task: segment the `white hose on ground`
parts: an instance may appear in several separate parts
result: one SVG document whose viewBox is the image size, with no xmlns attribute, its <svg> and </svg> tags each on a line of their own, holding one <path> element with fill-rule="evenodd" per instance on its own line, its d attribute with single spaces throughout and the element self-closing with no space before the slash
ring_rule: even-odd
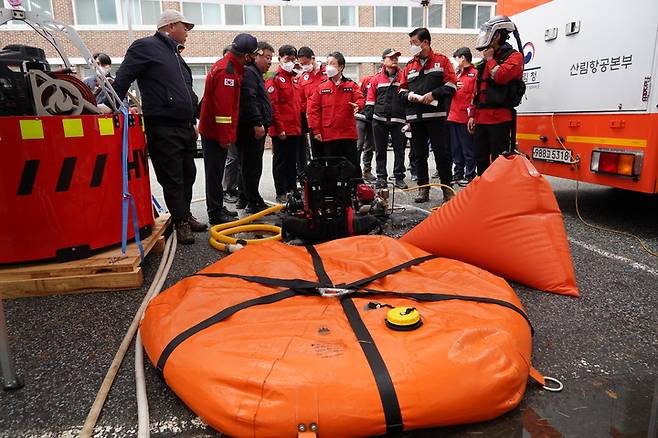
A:
<svg viewBox="0 0 658 438">
<path fill-rule="evenodd" d="M 144 372 L 143 347 L 140 332 L 138 329 L 135 344 L 135 370 L 136 392 L 138 415 L 138 438 L 149 438 L 150 434 L 150 428 L 149 411 Z M 150 292 L 145 299 L 147 305 L 154 297 L 158 295 L 163 286 L 174 259 L 177 245 L 176 233 L 172 233 L 172 242 L 170 251 L 163 254 L 163 260 L 166 256 L 166 265 L 160 275 L 155 277 L 152 285 L 153 291 L 148 291 Z M 140 320 L 143 319 L 143 311 Z"/>
<path fill-rule="evenodd" d="M 148 438 L 150 435 L 150 426 L 148 401 L 146 393 L 146 387 L 144 371 L 143 348 L 141 339 L 140 330 L 138 330 L 135 343 L 135 372 L 136 392 L 138 419 L 138 438 Z"/>
<path fill-rule="evenodd" d="M 399 208 L 401 207 L 406 209 L 407 210 L 411 210 L 419 212 L 428 216 L 432 213 L 431 211 L 415 206 L 406 204 L 404 205 L 397 205 L 393 207 L 395 208 Z"/>
<path fill-rule="evenodd" d="M 81 438 L 91 438 L 97 421 L 99 417 L 112 385 L 131 342 L 136 332 L 144 311 L 156 286 L 161 281 L 156 281 L 162 274 L 170 259 L 173 260 L 173 256 L 169 254 L 171 246 L 176 247 L 176 233 L 172 233 L 165 246 L 165 250 L 153 282 L 135 315 L 109 368 L 93 403 L 79 436 Z"/>
</svg>

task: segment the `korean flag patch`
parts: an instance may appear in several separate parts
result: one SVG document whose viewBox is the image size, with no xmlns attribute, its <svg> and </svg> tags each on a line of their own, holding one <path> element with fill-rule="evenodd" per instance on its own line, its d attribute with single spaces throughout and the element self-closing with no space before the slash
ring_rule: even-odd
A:
<svg viewBox="0 0 658 438">
<path fill-rule="evenodd" d="M 267 90 L 270 94 L 274 92 L 275 89 L 274 86 L 271 85 Z"/>
<path fill-rule="evenodd" d="M 224 80 L 224 85 L 226 86 L 233 87 L 234 85 L 234 79 L 226 78 Z"/>
<path fill-rule="evenodd" d="M 279 80 L 283 83 L 287 82 L 286 81 L 286 79 L 284 77 L 280 76 L 278 76 Z"/>
</svg>

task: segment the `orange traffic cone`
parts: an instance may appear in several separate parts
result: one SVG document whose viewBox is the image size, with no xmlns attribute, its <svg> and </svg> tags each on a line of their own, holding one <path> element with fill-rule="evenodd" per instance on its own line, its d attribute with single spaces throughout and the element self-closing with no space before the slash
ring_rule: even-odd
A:
<svg viewBox="0 0 658 438">
<path fill-rule="evenodd" d="M 498 157 L 482 176 L 474 180 L 452 200 L 407 233 L 400 239 L 433 254 L 455 259 L 481 267 L 505 278 L 540 290 L 566 295 L 579 296 L 569 248 L 560 210 L 550 185 L 524 156 L 514 155 L 507 157 Z"/>
</svg>

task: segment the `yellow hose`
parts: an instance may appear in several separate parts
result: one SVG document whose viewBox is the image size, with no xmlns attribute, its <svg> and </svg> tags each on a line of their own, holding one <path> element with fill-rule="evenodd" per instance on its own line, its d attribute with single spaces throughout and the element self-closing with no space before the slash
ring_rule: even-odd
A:
<svg viewBox="0 0 658 438">
<path fill-rule="evenodd" d="M 284 208 L 284 205 L 277 204 L 260 212 L 235 221 L 216 225 L 211 227 L 209 243 L 214 248 L 221 251 L 233 252 L 243 247 L 243 241 L 247 244 L 255 244 L 273 240 L 282 240 L 281 227 L 267 224 L 248 224 L 251 222 L 272 213 L 278 212 Z M 252 232 L 255 231 L 260 231 L 274 234 L 272 236 L 260 239 L 237 239 L 229 236 L 243 232 Z"/>
</svg>

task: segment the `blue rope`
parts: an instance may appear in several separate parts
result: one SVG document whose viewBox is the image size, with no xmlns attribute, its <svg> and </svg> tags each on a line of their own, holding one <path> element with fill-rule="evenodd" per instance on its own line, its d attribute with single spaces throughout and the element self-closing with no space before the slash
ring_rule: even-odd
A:
<svg viewBox="0 0 658 438">
<path fill-rule="evenodd" d="M 144 248 L 139 235 L 139 228 L 136 205 L 133 197 L 129 191 L 128 184 L 128 148 L 129 144 L 128 137 L 129 117 L 128 110 L 123 104 L 119 109 L 123 117 L 123 129 L 122 152 L 122 254 L 125 255 L 127 247 L 127 230 L 129 209 L 132 209 L 132 218 L 135 241 L 139 249 L 141 262 L 144 258 Z"/>
</svg>

